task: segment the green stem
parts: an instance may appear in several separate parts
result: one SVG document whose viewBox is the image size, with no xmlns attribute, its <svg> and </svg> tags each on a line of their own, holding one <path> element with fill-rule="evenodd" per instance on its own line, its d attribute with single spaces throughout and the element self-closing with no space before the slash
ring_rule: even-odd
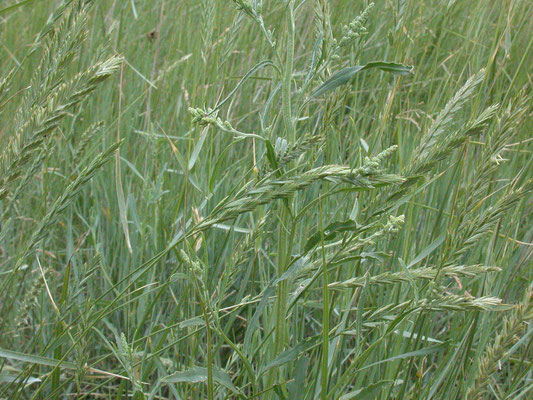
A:
<svg viewBox="0 0 533 400">
<path fill-rule="evenodd" d="M 292 118 L 291 91 L 294 60 L 295 27 L 294 24 L 294 1 L 290 0 L 287 6 L 286 25 L 287 23 L 286 56 L 284 72 L 282 80 L 282 115 L 286 133 L 286 139 L 290 142 L 294 142 L 295 138 L 295 130 Z M 283 351 L 287 344 L 286 325 L 287 303 L 288 291 L 286 282 L 283 281 L 278 285 L 275 309 L 275 331 L 273 349 L 274 349 L 273 356 Z M 287 207 L 283 206 L 280 217 L 281 222 L 279 230 L 278 253 L 278 276 L 280 276 L 285 272 L 290 260 L 291 247 L 289 230 L 292 223 L 292 219 L 290 207 L 290 199 L 287 199 Z M 268 386 L 273 386 L 278 375 L 279 371 L 276 369 L 272 369 L 267 380 Z"/>
<path fill-rule="evenodd" d="M 285 67 L 282 85 L 282 111 L 288 142 L 294 142 L 295 138 L 295 132 L 292 119 L 291 102 L 291 88 L 294 58 L 295 27 L 294 24 L 294 1 L 290 0 L 287 7 L 287 48 Z M 284 273 L 290 259 L 290 250 L 291 246 L 289 242 L 288 230 L 291 223 L 290 200 L 287 200 L 289 209 L 283 207 L 281 218 L 282 223 L 280 227 L 280 231 L 278 247 L 278 272 L 279 276 Z M 286 312 L 286 305 L 287 291 L 286 282 L 282 281 L 279 286 L 278 293 L 278 300 L 276 310 L 276 344 L 275 348 L 277 352 L 283 349 L 286 340 L 284 332 Z"/>
<path fill-rule="evenodd" d="M 283 118 L 287 134 L 287 139 L 292 143 L 295 139 L 295 130 L 292 118 L 291 91 L 291 87 L 294 61 L 295 33 L 294 12 L 294 1 L 291 0 L 287 7 L 287 44 L 286 46 L 287 50 L 282 87 L 282 108 Z"/>
<path fill-rule="evenodd" d="M 319 223 L 320 223 L 322 253 L 323 283 L 322 289 L 323 299 L 323 313 L 322 345 L 321 376 L 321 399 L 326 400 L 328 391 L 328 379 L 329 375 L 328 368 L 329 342 L 329 297 L 327 265 L 324 246 L 323 215 L 322 201 L 319 204 L 320 219 Z"/>
<path fill-rule="evenodd" d="M 213 362 L 212 345 L 211 330 L 209 324 L 209 317 L 205 305 L 206 304 L 202 304 L 206 326 L 207 346 L 207 356 L 208 360 L 207 367 L 207 374 L 208 396 L 208 400 L 214 400 L 214 392 L 213 369 Z"/>
<path fill-rule="evenodd" d="M 217 326 L 216 331 L 222 338 L 237 354 L 241 359 L 244 365 L 244 366 L 248 373 L 250 380 L 250 384 L 252 388 L 252 398 L 254 393 L 258 393 L 258 391 L 254 368 L 246 356 L 239 347 L 239 346 L 232 342 L 224 332 L 221 326 Z"/>
<path fill-rule="evenodd" d="M 206 351 L 207 353 L 207 380 L 208 396 L 208 400 L 214 400 L 214 390 L 213 369 L 214 359 L 213 361 L 212 340 L 212 334 L 210 325 L 209 310 L 208 311 L 209 305 L 208 304 L 209 300 L 208 296 L 204 297 L 204 293 L 202 289 L 203 288 L 199 283 L 194 271 L 190 268 L 195 284 L 196 289 L 198 293 L 198 297 L 202 310 L 205 322 L 206 331 L 207 347 Z"/>
</svg>

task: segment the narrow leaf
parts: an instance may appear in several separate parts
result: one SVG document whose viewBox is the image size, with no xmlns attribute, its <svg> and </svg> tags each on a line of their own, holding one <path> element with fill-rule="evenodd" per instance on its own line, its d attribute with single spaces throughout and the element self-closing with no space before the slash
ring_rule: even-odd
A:
<svg viewBox="0 0 533 400">
<path fill-rule="evenodd" d="M 339 400 L 365 399 L 374 399 L 378 397 L 376 396 L 383 387 L 388 386 L 395 383 L 391 380 L 383 380 L 370 385 L 365 387 L 343 395 Z"/>
<path fill-rule="evenodd" d="M 305 380 L 307 368 L 309 361 L 307 357 L 301 357 L 297 362 L 294 371 L 294 381 L 290 382 L 288 385 L 289 394 L 291 399 L 303 399 L 305 391 Z"/>
<path fill-rule="evenodd" d="M 188 167 L 188 169 L 190 172 L 193 168 L 201 151 L 207 136 L 209 126 L 206 126 L 203 130 L 198 141 L 195 146 L 189 160 Z"/>
<path fill-rule="evenodd" d="M 51 358 L 28 354 L 9 350 L 4 349 L 0 349 L 0 358 L 6 358 L 12 360 L 20 361 L 35 364 L 48 366 L 55 367 L 60 366 L 69 369 L 76 369 L 77 367 L 75 364 L 64 361 L 56 360 Z"/>
<path fill-rule="evenodd" d="M 412 267 L 424 259 L 443 243 L 446 237 L 446 233 L 444 233 L 441 235 L 434 241 L 423 250 L 422 251 L 418 256 L 416 256 L 414 260 L 410 262 L 407 266 L 407 268 L 411 268 Z"/>
<path fill-rule="evenodd" d="M 162 379 L 167 383 L 198 383 L 207 381 L 207 368 L 201 367 L 194 367 L 185 371 L 177 372 Z M 224 371 L 215 367 L 213 369 L 213 374 L 214 380 L 218 382 L 218 383 L 236 394 L 240 394 L 240 392 L 233 384 L 229 375 Z"/>
<path fill-rule="evenodd" d="M 0 358 L 2 358 L 35 364 L 53 367 L 59 367 L 70 370 L 77 370 L 78 366 L 74 363 L 41 356 L 34 355 L 3 349 L 0 348 Z M 127 377 L 94 368 L 88 368 L 87 370 L 91 372 L 101 374 L 126 380 L 130 380 Z"/>
<path fill-rule="evenodd" d="M 347 83 L 359 72 L 369 69 L 377 68 L 378 69 L 395 74 L 404 75 L 408 75 L 412 73 L 413 67 L 397 63 L 374 61 L 361 66 L 347 67 L 336 73 L 329 79 L 312 92 L 307 101 L 320 96 L 338 87 Z"/>
<path fill-rule="evenodd" d="M 281 353 L 265 366 L 262 372 L 263 373 L 269 369 L 280 366 L 289 362 L 296 360 L 302 349 L 302 345 L 297 345 L 296 347 L 287 350 Z"/>
<path fill-rule="evenodd" d="M 336 221 L 328 225 L 324 230 L 324 241 L 333 240 L 339 232 L 353 231 L 357 231 L 360 226 L 353 220 L 349 219 L 344 221 Z M 320 231 L 318 231 L 309 238 L 304 248 L 304 252 L 308 252 L 310 250 L 320 241 L 322 236 Z"/>
</svg>

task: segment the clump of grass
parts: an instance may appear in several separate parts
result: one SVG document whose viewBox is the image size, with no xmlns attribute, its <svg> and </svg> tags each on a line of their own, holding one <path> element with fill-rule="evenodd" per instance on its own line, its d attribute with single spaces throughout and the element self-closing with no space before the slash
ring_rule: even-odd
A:
<svg viewBox="0 0 533 400">
<path fill-rule="evenodd" d="M 443 7 L 413 1 L 354 4 L 343 0 L 265 2 L 257 0 L 160 2 L 157 14 L 152 3 L 105 1 L 66 1 L 50 12 L 53 1 L 21 2 L 0 11 L 6 36 L 3 48 L 9 57 L 0 69 L 0 111 L 4 117 L 0 137 L 4 146 L 0 158 L 0 295 L 2 339 L 0 343 L 0 397 L 51 399 L 61 397 L 91 398 L 178 399 L 334 399 L 527 398 L 530 391 L 530 322 L 531 240 L 530 96 L 526 69 L 530 47 L 525 3 L 503 8 L 485 0 L 473 4 L 460 0 Z M 40 22 L 23 28 L 17 38 L 9 36 L 9 28 L 27 18 Z M 109 79 L 120 68 L 118 87 Z M 104 166 L 115 155 L 114 172 Z"/>
<path fill-rule="evenodd" d="M 531 304 L 532 294 L 530 290 L 526 295 L 523 301 L 516 306 L 510 316 L 504 318 L 500 329 L 492 341 L 486 348 L 479 362 L 477 371 L 472 385 L 468 390 L 468 398 L 476 400 L 485 398 L 488 394 L 489 390 L 488 388 L 492 375 L 501 369 L 501 364 L 510 356 L 510 352 L 513 346 L 520 338 L 523 334 L 526 327 L 533 317 L 533 309 Z"/>
<path fill-rule="evenodd" d="M 9 233 L 16 232 L 15 221 L 20 217 L 18 204 L 24 199 L 23 195 L 34 189 L 36 176 L 40 175 L 46 162 L 57 157 L 56 136 L 62 121 L 69 117 L 96 89 L 98 85 L 115 73 L 121 61 L 120 57 L 107 55 L 102 51 L 97 55 L 92 65 L 84 71 L 71 76 L 67 74 L 69 65 L 79 52 L 86 35 L 86 25 L 88 2 L 74 2 L 60 6 L 39 36 L 30 52 L 36 52 L 37 43 L 43 47 L 41 58 L 20 100 L 13 121 L 6 121 L 3 128 L 12 132 L 0 156 L 0 198 L 4 201 L 0 218 L 2 237 L 6 238 Z M 72 182 L 62 189 L 62 193 L 55 193 L 56 197 L 45 214 L 28 231 L 29 235 L 17 247 L 11 247 L 11 268 L 5 274 L 2 284 L 2 308 L 1 329 L 3 333 L 29 324 L 31 310 L 38 304 L 37 297 L 45 287 L 50 294 L 46 281 L 52 271 L 48 268 L 41 268 L 41 274 L 28 270 L 26 263 L 80 192 L 115 152 L 120 143 L 116 143 L 101 152 L 92 155 L 79 172 L 72 177 Z M 97 131 L 94 125 L 83 136 L 74 158 L 78 163 L 87 153 Z M 4 107 L 17 100 L 14 96 L 8 97 L 13 88 L 18 71 L 14 69 L 3 78 L 6 99 Z M 19 392 L 21 381 L 15 385 L 14 393 Z M 54 387 L 59 384 L 54 377 Z"/>
</svg>

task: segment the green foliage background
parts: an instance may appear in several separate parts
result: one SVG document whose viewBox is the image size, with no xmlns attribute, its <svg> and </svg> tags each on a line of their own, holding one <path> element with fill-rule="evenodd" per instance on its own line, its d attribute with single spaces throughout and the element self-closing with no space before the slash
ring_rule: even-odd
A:
<svg viewBox="0 0 533 400">
<path fill-rule="evenodd" d="M 1 76 L 0 87 L 0 333 L 0 398 L 19 399 L 91 398 L 264 399 L 528 399 L 533 388 L 532 365 L 532 142 L 533 2 L 526 0 L 379 0 L 374 3 L 346 0 L 259 1 L 177 0 L 25 1 L 0 1 Z"/>
</svg>

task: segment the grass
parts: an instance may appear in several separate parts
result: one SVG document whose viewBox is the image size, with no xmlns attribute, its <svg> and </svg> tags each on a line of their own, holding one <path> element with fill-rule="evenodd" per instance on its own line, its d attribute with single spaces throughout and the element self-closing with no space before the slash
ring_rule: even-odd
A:
<svg viewBox="0 0 533 400">
<path fill-rule="evenodd" d="M 232 0 L 70 1 L 5 1 L 0 7 L 3 58 L 0 71 L 0 141 L 0 398 L 19 399 L 167 399 L 530 399 L 533 387 L 532 352 L 533 282 L 531 65 L 533 61 L 532 9 L 529 0 L 421 1 Z"/>
</svg>

